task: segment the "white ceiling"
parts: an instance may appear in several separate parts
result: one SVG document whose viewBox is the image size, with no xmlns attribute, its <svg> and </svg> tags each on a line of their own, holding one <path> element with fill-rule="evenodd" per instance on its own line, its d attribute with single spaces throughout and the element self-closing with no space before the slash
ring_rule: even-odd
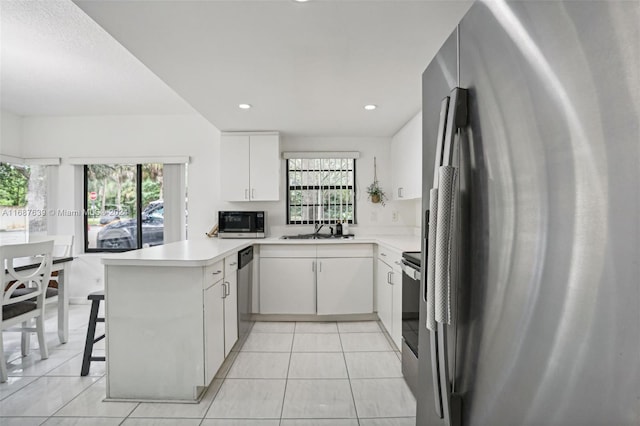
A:
<svg viewBox="0 0 640 426">
<path fill-rule="evenodd" d="M 163 81 L 220 130 L 278 130 L 289 135 L 388 136 L 393 134 L 420 109 L 420 74 L 470 5 L 470 1 L 335 0 L 313 0 L 300 4 L 290 0 L 174 1 L 148 1 L 76 0 L 76 4 L 122 45 L 118 44 L 69 0 L 36 2 L 2 0 L 2 107 L 23 115 L 123 114 L 140 113 L 186 113 L 190 107 L 167 88 Z M 237 108 L 238 103 L 251 103 L 254 107 L 246 112 Z M 362 108 L 369 102 L 380 107 L 371 113 Z"/>
<path fill-rule="evenodd" d="M 169 87 L 69 0 L 22 1 L 0 0 L 0 43 L 1 51 L 0 74 L 0 107 L 21 116 L 51 115 L 158 114 L 181 113 L 193 113 L 193 109 Z"/>
</svg>

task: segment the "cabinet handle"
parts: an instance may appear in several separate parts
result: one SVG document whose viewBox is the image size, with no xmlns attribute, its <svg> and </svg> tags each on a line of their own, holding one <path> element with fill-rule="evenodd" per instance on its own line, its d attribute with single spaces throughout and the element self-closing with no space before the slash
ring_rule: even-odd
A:
<svg viewBox="0 0 640 426">
<path fill-rule="evenodd" d="M 225 296 L 224 296 L 225 298 L 230 295 L 230 283 L 228 282 L 224 282 Z"/>
<path fill-rule="evenodd" d="M 222 299 L 226 298 L 226 282 L 223 282 L 222 285 L 223 293 L 221 297 Z"/>
<path fill-rule="evenodd" d="M 383 257 L 386 257 L 387 256 L 386 253 L 382 252 L 379 254 Z"/>
<path fill-rule="evenodd" d="M 317 262 L 313 261 L 312 262 L 312 272 L 315 272 L 315 263 Z"/>
<path fill-rule="evenodd" d="M 320 260 L 319 265 L 319 272 L 322 272 L 322 263 Z"/>
<path fill-rule="evenodd" d="M 403 198 L 402 192 L 403 188 L 404 187 L 399 187 L 398 190 L 398 196 L 399 198 Z"/>
<path fill-rule="evenodd" d="M 246 199 L 250 198 L 248 196 L 248 189 L 245 189 L 245 194 L 244 198 Z"/>
<path fill-rule="evenodd" d="M 221 273 L 223 271 L 219 270 L 211 273 L 213 274 L 211 275 L 216 275 Z"/>
<path fill-rule="evenodd" d="M 255 188 L 252 188 L 252 193 L 251 198 L 254 199 L 255 199 Z"/>
<path fill-rule="evenodd" d="M 401 262 L 397 261 L 394 262 L 394 263 L 399 266 L 401 266 Z"/>
<path fill-rule="evenodd" d="M 238 263 L 236 262 L 232 262 L 234 263 L 230 263 L 230 266 L 234 266 Z M 397 261 L 396 263 L 398 263 Z"/>
</svg>

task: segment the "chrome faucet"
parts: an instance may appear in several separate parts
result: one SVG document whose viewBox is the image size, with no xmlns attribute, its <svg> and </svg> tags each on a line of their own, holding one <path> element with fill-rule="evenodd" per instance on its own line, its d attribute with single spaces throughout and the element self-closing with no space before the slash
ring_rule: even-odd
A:
<svg viewBox="0 0 640 426">
<path fill-rule="evenodd" d="M 316 234 L 317 235 L 324 225 L 325 224 L 320 224 L 316 223 L 314 226 L 314 234 Z"/>
</svg>

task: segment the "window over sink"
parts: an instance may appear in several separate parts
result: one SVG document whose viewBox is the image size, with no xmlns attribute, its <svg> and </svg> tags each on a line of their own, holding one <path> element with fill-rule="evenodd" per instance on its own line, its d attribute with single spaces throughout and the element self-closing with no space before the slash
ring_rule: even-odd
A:
<svg viewBox="0 0 640 426">
<path fill-rule="evenodd" d="M 284 154 L 287 161 L 287 224 L 330 224 L 340 222 L 355 224 L 356 220 L 355 202 L 356 158 L 309 158 L 297 158 Z"/>
</svg>

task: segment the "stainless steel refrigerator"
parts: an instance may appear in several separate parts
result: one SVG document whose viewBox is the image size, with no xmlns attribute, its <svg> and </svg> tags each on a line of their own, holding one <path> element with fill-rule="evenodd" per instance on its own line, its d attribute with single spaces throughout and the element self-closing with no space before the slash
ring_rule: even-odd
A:
<svg viewBox="0 0 640 426">
<path fill-rule="evenodd" d="M 419 377 L 417 425 L 507 426 L 522 425 L 640 425 L 640 1 L 513 1 L 493 0 L 475 3 L 423 74 L 423 251 L 419 343 Z"/>
</svg>

